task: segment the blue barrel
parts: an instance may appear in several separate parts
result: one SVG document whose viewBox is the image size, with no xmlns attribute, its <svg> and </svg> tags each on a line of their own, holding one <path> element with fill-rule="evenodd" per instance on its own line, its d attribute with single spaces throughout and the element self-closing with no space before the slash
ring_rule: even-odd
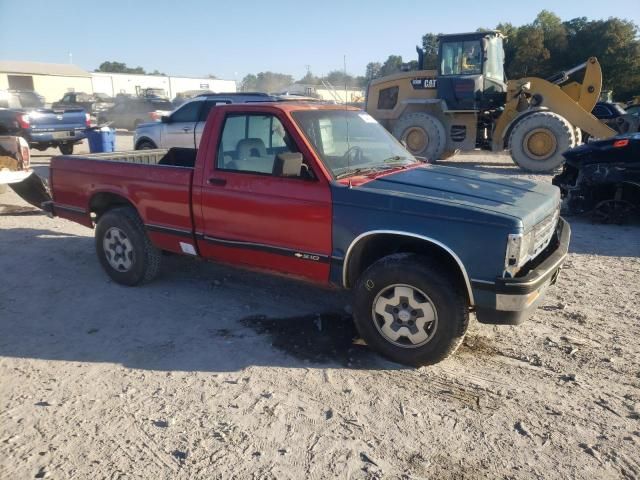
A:
<svg viewBox="0 0 640 480">
<path fill-rule="evenodd" d="M 111 152 L 115 151 L 115 129 L 104 127 L 100 129 L 88 129 L 86 133 L 90 151 L 92 153 L 98 153 Z"/>
</svg>

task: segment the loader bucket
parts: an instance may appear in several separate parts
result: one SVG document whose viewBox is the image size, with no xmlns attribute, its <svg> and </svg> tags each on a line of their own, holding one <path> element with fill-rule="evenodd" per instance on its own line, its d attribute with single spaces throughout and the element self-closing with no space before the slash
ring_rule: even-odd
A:
<svg viewBox="0 0 640 480">
<path fill-rule="evenodd" d="M 15 193 L 28 203 L 38 208 L 42 208 L 42 204 L 52 200 L 49 190 L 45 182 L 36 174 L 32 172 L 32 173 L 22 180 L 23 181 L 8 184 L 10 188 L 12 188 Z"/>
</svg>

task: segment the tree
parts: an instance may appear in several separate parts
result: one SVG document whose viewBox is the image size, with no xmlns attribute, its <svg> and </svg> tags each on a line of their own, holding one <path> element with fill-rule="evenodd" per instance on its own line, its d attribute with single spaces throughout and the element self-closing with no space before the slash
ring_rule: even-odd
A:
<svg viewBox="0 0 640 480">
<path fill-rule="evenodd" d="M 558 16 L 546 10 L 542 10 L 533 22 L 534 27 L 542 29 L 544 37 L 543 43 L 545 48 L 549 53 L 549 60 L 543 69 L 542 74 L 547 75 L 565 68 L 566 60 L 566 54 L 568 42 L 567 37 L 567 29 Z"/>
<path fill-rule="evenodd" d="M 122 73 L 141 74 L 146 74 L 145 70 L 140 66 L 133 68 L 127 67 L 125 63 L 117 62 L 106 61 L 101 63 L 96 72 Z"/>
<path fill-rule="evenodd" d="M 428 33 L 422 36 L 422 47 L 424 51 L 424 57 L 423 64 L 420 68 L 427 69 L 425 70 L 437 69 L 438 65 L 438 35 L 432 33 Z"/>
<path fill-rule="evenodd" d="M 337 88 L 346 86 L 351 87 L 356 86 L 355 78 L 351 75 L 340 70 L 335 70 L 330 72 L 323 79 L 332 85 Z"/>
<path fill-rule="evenodd" d="M 290 75 L 268 71 L 266 72 L 259 72 L 257 75 L 249 74 L 244 77 L 241 83 L 241 91 L 256 91 L 273 93 L 285 90 L 290 85 L 293 83 L 293 77 Z"/>
<path fill-rule="evenodd" d="M 395 73 L 400 72 L 403 63 L 402 56 L 396 55 L 390 55 L 381 67 L 380 74 L 381 77 L 389 75 Z"/>
<path fill-rule="evenodd" d="M 380 72 L 382 68 L 382 64 L 379 62 L 369 62 L 366 66 L 366 71 L 365 75 L 366 79 L 371 80 L 379 77 L 380 76 Z"/>
<path fill-rule="evenodd" d="M 312 85 L 316 85 L 320 84 L 320 79 L 314 75 L 311 71 L 308 71 L 303 77 L 295 82 L 295 83 L 299 84 Z"/>
<path fill-rule="evenodd" d="M 514 51 L 512 60 L 506 67 L 508 77 L 513 78 L 532 76 L 540 76 L 543 72 L 547 70 L 547 62 L 550 57 L 550 52 L 544 45 L 544 32 L 542 28 L 531 25 L 526 25 L 518 29 L 513 45 Z"/>
</svg>

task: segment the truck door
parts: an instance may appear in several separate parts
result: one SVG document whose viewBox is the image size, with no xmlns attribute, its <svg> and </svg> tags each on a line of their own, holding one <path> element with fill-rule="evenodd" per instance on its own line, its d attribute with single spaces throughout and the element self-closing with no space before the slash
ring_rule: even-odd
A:
<svg viewBox="0 0 640 480">
<path fill-rule="evenodd" d="M 274 162 L 278 153 L 295 152 L 304 153 L 287 130 L 289 119 L 270 113 L 240 113 L 228 112 L 223 120 L 221 138 L 203 171 L 204 176 L 200 195 L 201 217 L 196 220 L 196 232 L 201 255 L 226 262 L 283 272 L 318 282 L 328 282 L 330 264 L 332 211 L 329 185 L 323 176 L 313 170 L 313 164 L 306 157 L 299 175 L 286 177 L 272 175 Z"/>
<path fill-rule="evenodd" d="M 164 134 L 162 143 L 165 148 L 177 147 L 194 148 L 194 142 L 195 128 L 199 118 L 201 109 L 204 103 L 201 99 L 197 99 L 184 104 L 170 115 L 168 123 L 164 124 Z"/>
</svg>

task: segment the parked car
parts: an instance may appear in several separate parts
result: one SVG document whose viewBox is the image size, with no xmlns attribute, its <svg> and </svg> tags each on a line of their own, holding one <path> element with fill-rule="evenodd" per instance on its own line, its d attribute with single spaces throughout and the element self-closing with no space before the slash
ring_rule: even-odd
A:
<svg viewBox="0 0 640 480">
<path fill-rule="evenodd" d="M 137 126 L 134 138 L 134 146 L 135 150 L 146 149 L 178 147 L 195 148 L 199 145 L 201 137 L 208 114 L 213 106 L 236 103 L 263 102 L 278 101 L 280 97 L 263 93 L 244 93 L 202 94 L 183 104 L 169 115 L 161 119 L 161 123 L 146 123 Z"/>
<path fill-rule="evenodd" d="M 112 127 L 133 130 L 139 125 L 146 122 L 159 120 L 161 116 L 169 114 L 173 109 L 173 105 L 169 100 L 152 98 L 128 98 L 118 102 L 111 108 L 98 114 L 97 119 L 98 123 L 101 124 L 110 122 Z"/>
<path fill-rule="evenodd" d="M 396 361 L 413 365 L 436 363 L 449 355 L 462 343 L 472 310 L 481 323 L 518 324 L 527 318 L 544 297 L 547 287 L 555 282 L 568 250 L 570 227 L 559 215 L 560 189 L 549 184 L 424 163 L 414 157 L 368 114 L 351 107 L 293 102 L 226 104 L 210 111 L 198 150 L 189 148 L 53 158 L 51 167 L 53 201 L 44 208 L 50 213 L 95 228 L 96 250 L 101 265 L 113 281 L 133 287 L 156 277 L 165 251 L 285 274 L 323 285 L 354 290 L 353 316 L 360 333 L 370 347 Z"/>
<path fill-rule="evenodd" d="M 81 92 L 67 92 L 59 101 L 52 103 L 52 108 L 56 109 L 73 108 L 83 108 L 88 112 L 94 114 L 107 110 L 114 106 L 114 100 L 106 96 L 102 97 L 95 94 L 89 94 Z"/>
<path fill-rule="evenodd" d="M 30 146 L 39 150 L 44 150 L 49 147 L 58 147 L 63 154 L 72 154 L 74 145 L 80 142 L 86 137 L 85 130 L 90 124 L 90 116 L 83 108 L 49 109 L 45 108 L 40 96 L 31 91 L 6 91 L 0 91 L 0 132 L 8 133 L 23 137 Z"/>
<path fill-rule="evenodd" d="M 598 101 L 593 109 L 591 113 L 597 118 L 619 133 L 625 133 L 630 128 L 634 128 L 633 125 L 629 125 L 629 121 L 634 121 L 628 117 L 628 112 L 620 104 L 613 102 Z M 587 132 L 582 131 L 582 143 L 588 143 L 596 139 L 592 138 Z"/>
<path fill-rule="evenodd" d="M 178 92 L 172 101 L 172 102 L 176 108 L 181 105 L 187 101 L 198 96 L 208 94 L 213 94 L 213 92 L 206 90 L 188 90 L 190 91 Z"/>
</svg>

